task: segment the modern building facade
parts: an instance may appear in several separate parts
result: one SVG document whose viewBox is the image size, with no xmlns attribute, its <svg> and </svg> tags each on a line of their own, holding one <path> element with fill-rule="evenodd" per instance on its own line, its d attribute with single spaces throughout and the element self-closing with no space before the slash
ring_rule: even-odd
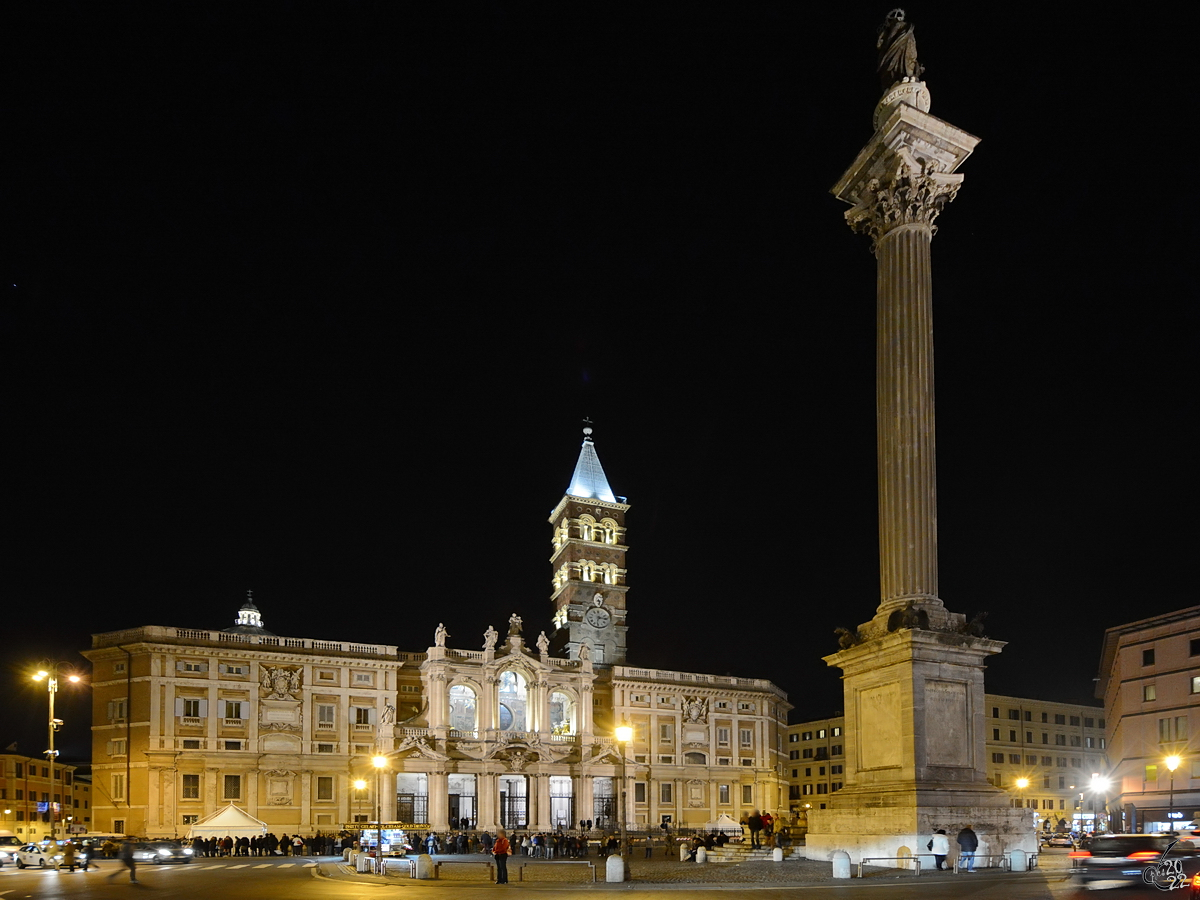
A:
<svg viewBox="0 0 1200 900">
<path fill-rule="evenodd" d="M 1038 827 L 1059 828 L 1060 821 L 1070 828 L 1091 830 L 1096 816 L 1103 818 L 1104 793 L 1093 788 L 1093 775 L 1104 776 L 1108 769 L 1105 759 L 1105 716 L 1102 708 L 990 694 L 985 694 L 988 782 L 1011 793 L 1011 806 L 1034 810 Z M 789 810 L 802 821 L 808 809 L 825 809 L 830 796 L 842 788 L 846 761 L 845 721 L 842 716 L 790 725 L 788 731 Z"/>
<path fill-rule="evenodd" d="M 220 632 L 153 625 L 95 636 L 87 656 L 93 664 L 95 827 L 151 836 L 185 834 L 189 825 L 226 804 L 234 803 L 279 832 L 311 833 L 378 819 L 441 830 L 458 826 L 569 829 L 589 821 L 595 828 L 616 829 L 623 796 L 626 822 L 631 828 L 689 827 L 785 805 L 784 742 L 790 705 L 784 692 L 766 680 L 627 666 L 626 514 L 630 506 L 612 492 L 587 429 L 571 485 L 552 513 L 551 616 L 535 639 L 518 616 L 497 609 L 498 622 L 481 624 L 475 649 L 455 648 L 442 626 L 423 652 L 402 652 L 395 646 L 282 636 L 267 630 L 255 604 L 247 599 L 234 626 Z M 625 723 L 634 729 L 630 745 L 617 745 L 614 729 Z"/>
<path fill-rule="evenodd" d="M 1097 696 L 1103 699 L 1107 728 L 1112 825 L 1119 830 L 1155 831 L 1179 828 L 1181 824 L 1193 822 L 1200 813 L 1200 759 L 1192 719 L 1200 715 L 1200 607 L 1192 607 L 1108 629 L 1105 633 L 1097 683 Z"/>
<path fill-rule="evenodd" d="M 60 763 L 55 764 L 52 787 L 48 759 L 29 757 L 15 753 L 1 753 L 0 758 L 0 832 L 11 832 L 18 837 L 31 842 L 51 837 L 56 823 L 59 837 L 66 833 L 82 833 L 91 830 L 92 810 L 91 784 L 84 778 L 77 777 L 77 766 Z"/>
</svg>

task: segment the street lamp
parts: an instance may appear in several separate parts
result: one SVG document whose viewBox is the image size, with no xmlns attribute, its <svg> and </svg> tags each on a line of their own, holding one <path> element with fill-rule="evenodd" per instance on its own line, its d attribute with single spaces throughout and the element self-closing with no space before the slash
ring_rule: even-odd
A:
<svg viewBox="0 0 1200 900">
<path fill-rule="evenodd" d="M 627 824 L 627 809 L 626 752 L 627 745 L 631 741 L 633 732 L 632 728 L 626 724 L 615 728 L 615 736 L 620 749 L 620 771 L 621 783 L 619 797 L 620 853 L 622 857 L 625 877 L 628 880 Z"/>
<path fill-rule="evenodd" d="M 1165 764 L 1170 772 L 1170 802 L 1169 806 L 1168 819 L 1173 821 L 1173 815 L 1174 778 L 1174 774 L 1181 761 L 1179 755 L 1171 755 L 1164 760 Z"/>
<path fill-rule="evenodd" d="M 365 779 L 359 778 L 354 781 L 352 786 L 353 786 L 356 792 L 355 803 L 355 818 L 357 821 L 357 808 L 363 797 L 363 790 L 367 787 L 367 783 Z"/>
<path fill-rule="evenodd" d="M 372 760 L 373 764 L 376 769 L 377 833 L 377 857 L 379 865 L 378 874 L 384 874 L 383 863 L 382 820 L 382 810 L 381 777 L 383 769 L 388 765 L 388 760 L 385 756 L 377 755 Z"/>
<path fill-rule="evenodd" d="M 1111 781 L 1097 773 L 1092 773 L 1090 784 L 1092 790 L 1093 832 L 1097 831 L 1097 819 L 1095 809 L 1095 797 L 1097 793 L 1103 793 L 1105 798 L 1102 804 L 1102 812 L 1106 810 L 1107 806 L 1107 791 Z"/>
<path fill-rule="evenodd" d="M 42 667 L 32 676 L 32 680 L 39 682 L 45 681 L 47 685 L 49 714 L 48 721 L 48 748 L 46 753 L 49 763 L 49 795 L 50 799 L 49 808 L 52 839 L 57 840 L 57 829 L 54 798 L 55 763 L 57 755 L 54 744 L 54 735 L 64 722 L 55 717 L 55 695 L 58 689 L 58 677 L 61 668 L 70 664 L 63 662 L 54 662 L 44 661 Z M 69 671 L 65 676 L 70 683 L 78 683 L 82 680 L 80 676 Z M 62 794 L 64 801 L 66 793 L 64 784 Z"/>
</svg>

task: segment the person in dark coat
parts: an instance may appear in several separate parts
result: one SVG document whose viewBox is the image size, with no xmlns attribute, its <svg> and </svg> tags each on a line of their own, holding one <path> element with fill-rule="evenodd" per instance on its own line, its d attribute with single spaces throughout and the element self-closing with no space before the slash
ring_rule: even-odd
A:
<svg viewBox="0 0 1200 900">
<path fill-rule="evenodd" d="M 757 849 L 761 848 L 760 836 L 763 826 L 762 818 L 758 810 L 754 809 L 747 821 L 751 836 L 751 849 Z"/>
<path fill-rule="evenodd" d="M 974 873 L 974 861 L 975 853 L 978 847 L 978 837 L 968 823 L 958 834 L 956 839 L 960 849 L 959 860 L 959 870 Z"/>
</svg>

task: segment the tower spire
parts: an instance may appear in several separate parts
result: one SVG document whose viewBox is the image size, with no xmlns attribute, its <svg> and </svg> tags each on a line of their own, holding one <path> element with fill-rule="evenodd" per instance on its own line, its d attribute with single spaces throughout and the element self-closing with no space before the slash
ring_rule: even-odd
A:
<svg viewBox="0 0 1200 900">
<path fill-rule="evenodd" d="M 600 499 L 609 502 L 618 502 L 610 487 L 595 449 L 591 435 L 593 431 L 591 420 L 585 417 L 583 431 L 584 437 L 576 467 L 567 492 L 569 496 Z"/>
</svg>

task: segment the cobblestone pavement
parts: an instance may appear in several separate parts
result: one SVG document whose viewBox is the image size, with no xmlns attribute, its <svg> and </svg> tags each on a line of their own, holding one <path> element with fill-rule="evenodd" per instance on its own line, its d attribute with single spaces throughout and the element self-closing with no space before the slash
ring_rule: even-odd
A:
<svg viewBox="0 0 1200 900">
<path fill-rule="evenodd" d="M 831 863 L 804 859 L 797 854 L 780 862 L 756 861 L 734 864 L 697 865 L 658 855 L 648 861 L 635 853 L 629 864 L 631 881 L 643 886 L 683 884 L 795 886 L 847 882 L 833 879 Z M 509 858 L 508 866 L 510 883 L 540 884 L 592 884 L 593 871 L 582 862 L 594 864 L 596 882 L 605 883 L 605 859 L 592 856 L 585 861 L 550 861 L 518 857 Z M 441 864 L 437 880 L 486 883 L 495 877 L 488 868 L 491 858 L 482 854 L 436 855 L 433 862 Z M 356 873 L 351 866 L 338 860 L 321 863 L 321 874 L 375 883 L 403 884 L 410 878 L 408 865 L 390 867 L 388 876 Z M 910 870 L 865 866 L 863 881 L 884 882 L 918 877 Z M 1069 864 L 1065 852 L 1057 855 L 1052 851 L 1039 855 L 1039 869 L 1043 875 L 1065 876 Z M 922 868 L 921 878 L 938 880 L 969 877 L 1005 876 L 1001 870 L 981 870 L 973 876 L 956 875 L 951 871 L 939 872 L 930 868 Z M 851 868 L 857 878 L 857 865 Z"/>
</svg>

